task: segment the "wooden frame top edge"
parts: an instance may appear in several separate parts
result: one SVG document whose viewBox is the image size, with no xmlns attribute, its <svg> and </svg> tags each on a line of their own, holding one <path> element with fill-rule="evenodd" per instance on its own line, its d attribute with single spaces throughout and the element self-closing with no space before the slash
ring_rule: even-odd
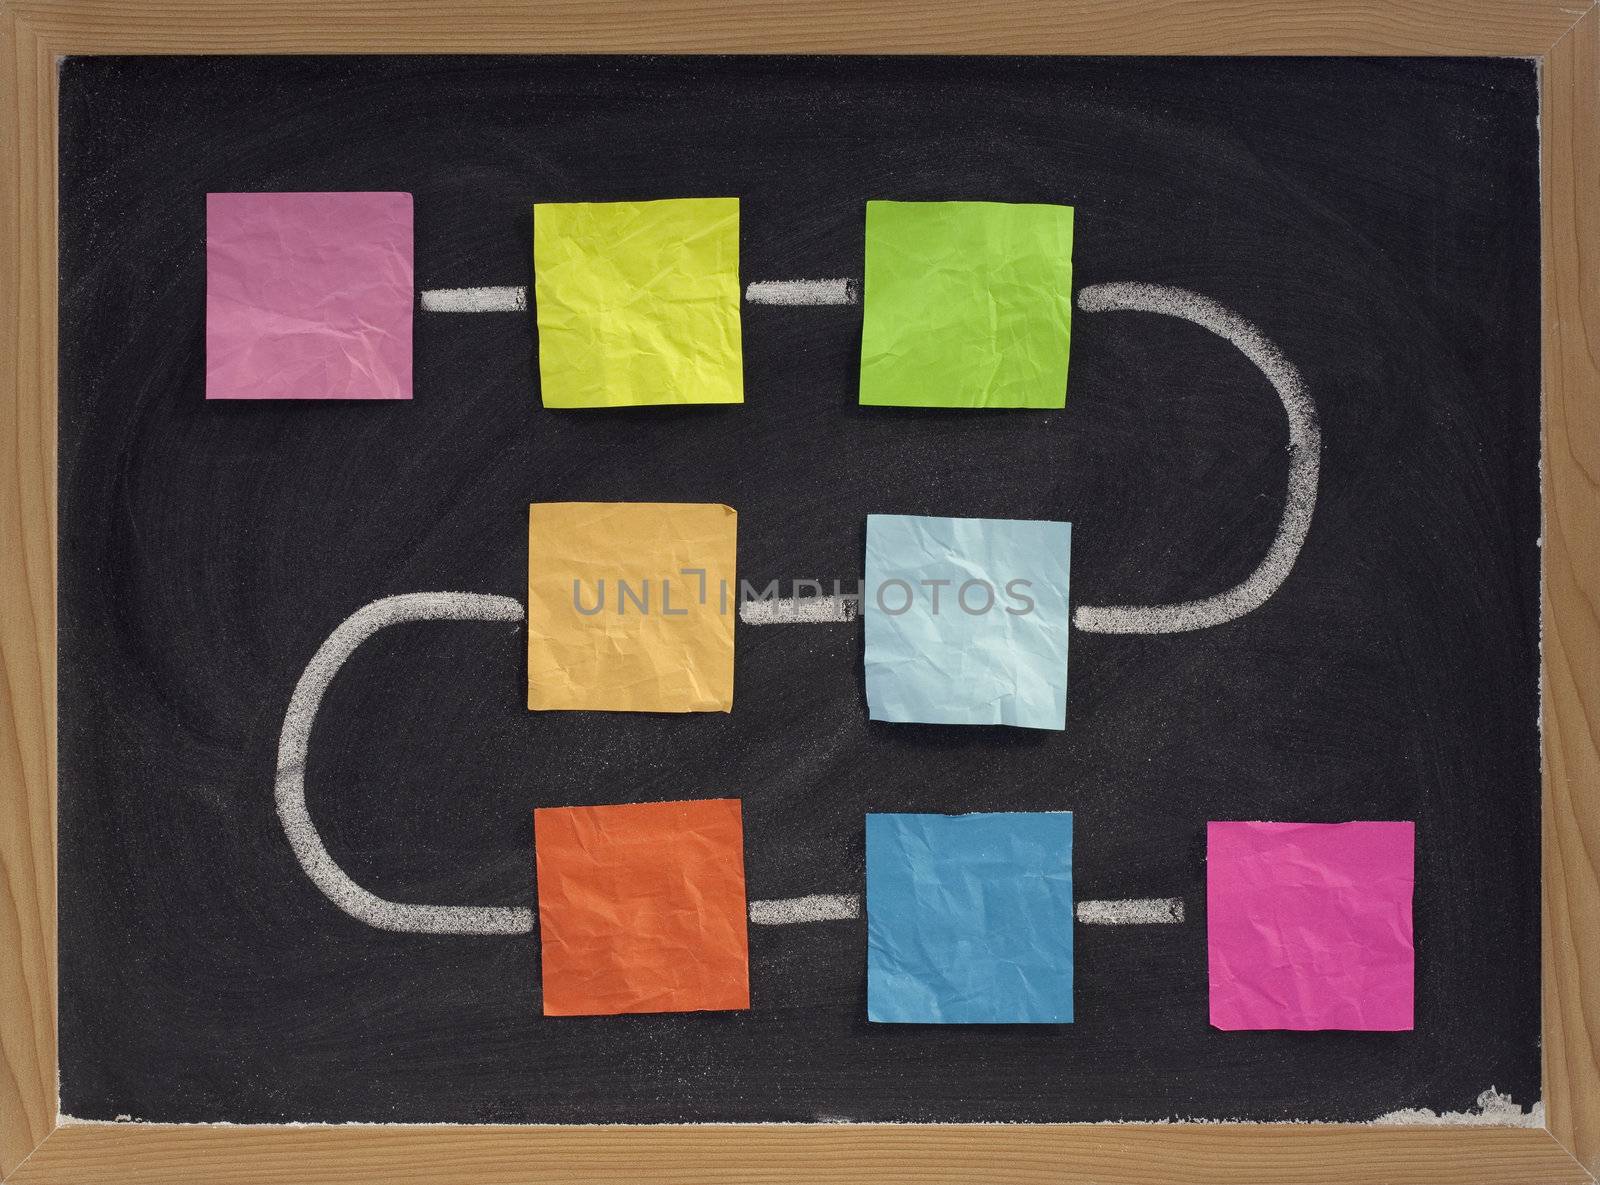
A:
<svg viewBox="0 0 1600 1185">
<path fill-rule="evenodd" d="M 937 0 L 793 0 L 551 0 L 534 6 L 501 0 L 469 0 L 451 5 L 449 22 L 441 22 L 435 0 L 350 0 L 324 5 L 298 0 L 143 0 L 136 5 L 107 0 L 0 0 L 57 54 L 531 53 L 852 53 L 1296 55 L 1495 55 L 1537 57 L 1549 51 L 1592 7 L 1593 0 L 1356 0 L 1318 7 L 1288 0 L 1106 0 L 1045 5 L 1032 0 L 982 0 L 975 4 L 947 4 Z"/>
</svg>

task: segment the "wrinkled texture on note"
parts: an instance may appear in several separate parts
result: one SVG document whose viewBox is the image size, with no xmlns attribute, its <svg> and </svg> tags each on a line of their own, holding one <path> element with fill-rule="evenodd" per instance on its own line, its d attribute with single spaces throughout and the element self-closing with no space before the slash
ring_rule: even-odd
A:
<svg viewBox="0 0 1600 1185">
<path fill-rule="evenodd" d="M 1259 1029 L 1396 1031 L 1413 1029 L 1414 953 L 1413 946 L 1414 822 L 1285 823 L 1213 822 L 1208 824 L 1207 910 L 1211 1025 L 1224 1030 Z"/>
<path fill-rule="evenodd" d="M 982 202 L 870 202 L 866 210 L 864 321 L 860 374 L 860 404 L 918 407 L 981 408 L 1061 408 L 1065 405 L 1071 320 L 1073 211 L 1071 206 Z"/>
<path fill-rule="evenodd" d="M 921 1023 L 1064 1023 L 1073 1021 L 1073 954 L 1072 815 L 1068 812 L 949 814 L 868 814 L 866 824 L 868 943 L 868 1012 L 870 1021 Z"/>
<path fill-rule="evenodd" d="M 536 204 L 534 208 L 534 273 L 541 395 L 546 408 L 584 408 L 666 404 L 742 403 L 743 389 L 739 272 L 739 202 L 735 197 L 634 202 Z"/>
<path fill-rule="evenodd" d="M 870 718 L 884 721 L 959 724 L 998 724 L 1058 730 L 1065 729 L 1068 658 L 1071 525 L 1063 522 L 884 515 L 867 516 L 866 569 L 861 608 L 865 621 L 865 679 Z"/>
<path fill-rule="evenodd" d="M 738 799 L 535 809 L 535 849 L 544 1014 L 550 1016 L 741 1009 L 749 1008 L 747 931 L 741 809 Z"/>
<path fill-rule="evenodd" d="M 528 709 L 654 712 L 731 711 L 733 699 L 734 621 L 737 607 L 735 510 L 724 505 L 683 503 L 538 503 L 529 507 Z"/>
<path fill-rule="evenodd" d="M 408 193 L 334 192 L 330 193 L 212 193 L 207 195 L 206 277 L 206 399 L 408 399 L 412 398 L 413 246 L 412 196 Z"/>
</svg>

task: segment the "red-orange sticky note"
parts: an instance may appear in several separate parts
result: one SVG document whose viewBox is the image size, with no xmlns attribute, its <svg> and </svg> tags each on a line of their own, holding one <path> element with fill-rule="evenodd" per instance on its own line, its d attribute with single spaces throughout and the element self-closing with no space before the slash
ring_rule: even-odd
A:
<svg viewBox="0 0 1600 1185">
<path fill-rule="evenodd" d="M 534 812 L 544 1014 L 552 1016 L 748 1009 L 749 1005 L 747 916 L 740 800 L 713 800 L 589 807 L 541 808 Z"/>
</svg>

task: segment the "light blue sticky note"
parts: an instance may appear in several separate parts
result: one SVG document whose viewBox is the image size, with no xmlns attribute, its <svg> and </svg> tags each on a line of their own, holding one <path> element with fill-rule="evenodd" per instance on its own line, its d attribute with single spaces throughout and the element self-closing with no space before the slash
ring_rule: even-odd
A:
<svg viewBox="0 0 1600 1185">
<path fill-rule="evenodd" d="M 861 609 L 865 619 L 865 678 L 870 718 L 883 721 L 961 724 L 998 724 L 1058 730 L 1065 728 L 1068 657 L 1071 523 L 1049 521 L 869 515 Z"/>
<path fill-rule="evenodd" d="M 1073 1021 L 1073 944 L 1072 815 L 1068 812 L 960 814 L 869 814 L 866 818 L 866 893 L 868 924 L 868 1017 L 875 1022 L 928 1023 L 1065 1023 Z"/>
</svg>

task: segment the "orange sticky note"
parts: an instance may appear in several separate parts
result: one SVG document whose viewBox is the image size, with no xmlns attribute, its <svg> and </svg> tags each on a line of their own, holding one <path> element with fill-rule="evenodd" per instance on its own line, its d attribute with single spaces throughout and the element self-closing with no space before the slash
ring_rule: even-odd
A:
<svg viewBox="0 0 1600 1185">
<path fill-rule="evenodd" d="M 528 644 L 528 709 L 666 712 L 731 711 L 733 701 L 736 532 L 737 512 L 719 503 L 534 503 L 529 510 Z"/>
<path fill-rule="evenodd" d="M 749 1005 L 747 918 L 740 800 L 710 800 L 590 807 L 539 808 L 534 813 L 544 1015 L 551 1016 L 748 1009 Z"/>
</svg>

